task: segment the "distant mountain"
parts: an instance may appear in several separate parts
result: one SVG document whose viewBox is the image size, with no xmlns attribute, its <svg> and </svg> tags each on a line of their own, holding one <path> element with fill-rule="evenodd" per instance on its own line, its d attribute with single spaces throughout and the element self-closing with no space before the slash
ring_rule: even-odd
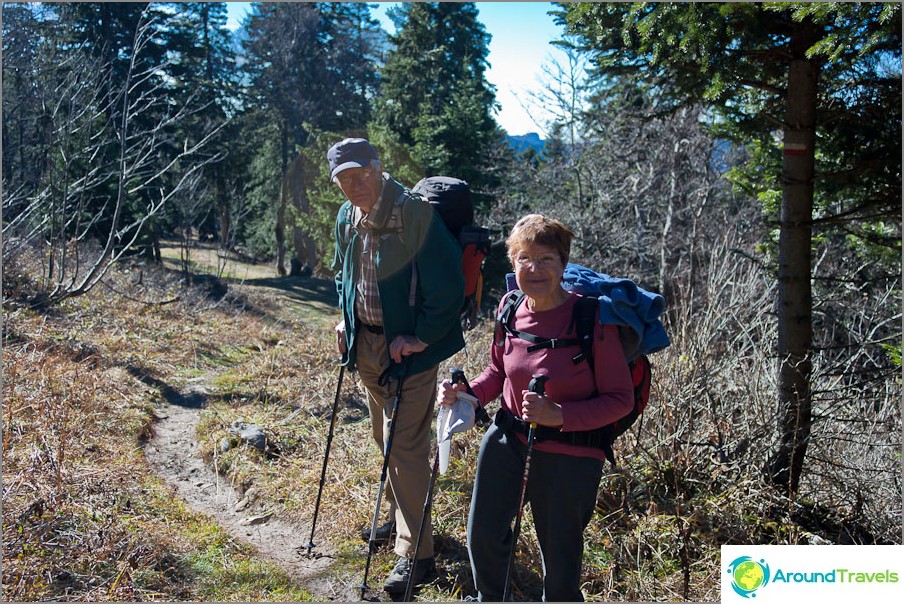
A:
<svg viewBox="0 0 904 604">
<path fill-rule="evenodd" d="M 523 135 L 507 136 L 506 140 L 513 149 L 518 154 L 522 153 L 529 148 L 533 148 L 538 154 L 542 154 L 545 148 L 545 141 L 536 133 L 532 132 Z"/>
</svg>

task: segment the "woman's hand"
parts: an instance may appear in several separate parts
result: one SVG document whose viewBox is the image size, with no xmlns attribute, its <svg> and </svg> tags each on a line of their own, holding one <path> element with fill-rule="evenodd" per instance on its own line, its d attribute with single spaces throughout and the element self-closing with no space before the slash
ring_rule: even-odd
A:
<svg viewBox="0 0 904 604">
<path fill-rule="evenodd" d="M 562 427 L 564 420 L 561 406 L 545 396 L 528 390 L 522 390 L 522 414 L 521 419 L 526 422 L 551 427 Z"/>
<path fill-rule="evenodd" d="M 437 392 L 437 399 L 440 404 L 444 406 L 451 406 L 457 399 L 457 392 L 466 392 L 466 388 L 465 385 L 458 383 L 452 383 L 450 379 L 445 379 L 439 384 Z"/>
</svg>

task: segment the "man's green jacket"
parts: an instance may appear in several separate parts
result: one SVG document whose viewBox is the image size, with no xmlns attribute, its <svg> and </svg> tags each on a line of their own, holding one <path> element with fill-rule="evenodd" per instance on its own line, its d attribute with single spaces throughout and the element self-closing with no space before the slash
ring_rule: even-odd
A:
<svg viewBox="0 0 904 604">
<path fill-rule="evenodd" d="M 401 232 L 389 231 L 380 235 L 376 260 L 376 270 L 384 323 L 384 335 L 388 346 L 398 334 L 413 334 L 428 346 L 424 351 L 411 355 L 404 368 L 405 373 L 412 374 L 431 368 L 460 350 L 464 345 L 459 315 L 464 300 L 464 278 L 461 268 L 461 249 L 428 202 L 411 193 L 388 175 L 384 173 L 379 215 L 372 220 L 378 225 L 386 224 L 393 205 L 401 202 Z M 345 324 L 345 336 L 348 353 L 344 363 L 351 368 L 355 366 L 357 321 L 355 314 L 356 281 L 360 276 L 359 253 L 362 237 L 353 225 L 354 207 L 347 200 L 338 212 L 336 224 L 336 246 L 333 267 L 340 306 Z"/>
</svg>

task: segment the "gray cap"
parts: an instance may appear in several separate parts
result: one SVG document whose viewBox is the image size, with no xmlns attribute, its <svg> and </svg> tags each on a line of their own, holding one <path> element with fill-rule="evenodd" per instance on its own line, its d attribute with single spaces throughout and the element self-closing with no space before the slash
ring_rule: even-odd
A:
<svg viewBox="0 0 904 604">
<path fill-rule="evenodd" d="M 372 161 L 379 161 L 377 150 L 364 138 L 346 138 L 329 149 L 327 156 L 330 167 L 330 178 L 335 179 L 336 175 L 349 168 L 364 168 L 369 167 Z"/>
</svg>

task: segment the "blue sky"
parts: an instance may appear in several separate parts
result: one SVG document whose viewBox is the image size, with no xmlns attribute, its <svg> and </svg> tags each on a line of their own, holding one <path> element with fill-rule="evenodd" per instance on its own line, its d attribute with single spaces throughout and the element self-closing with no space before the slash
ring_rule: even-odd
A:
<svg viewBox="0 0 904 604">
<path fill-rule="evenodd" d="M 490 45 L 488 79 L 496 88 L 497 101 L 502 106 L 496 120 L 511 135 L 539 132 L 543 138 L 543 124 L 536 125 L 521 104 L 530 104 L 529 91 L 541 88 L 538 79 L 543 63 L 551 57 L 560 57 L 561 53 L 548 43 L 560 37 L 561 28 L 555 25 L 552 17 L 546 13 L 554 7 L 548 2 L 478 2 L 479 18 L 492 38 Z M 236 27 L 251 5 L 246 2 L 229 2 L 230 27 Z M 388 7 L 398 4 L 397 2 L 380 2 L 374 13 L 386 30 L 394 33 L 393 26 L 385 14 Z M 530 110 L 542 123 L 542 112 L 534 108 Z"/>
</svg>

